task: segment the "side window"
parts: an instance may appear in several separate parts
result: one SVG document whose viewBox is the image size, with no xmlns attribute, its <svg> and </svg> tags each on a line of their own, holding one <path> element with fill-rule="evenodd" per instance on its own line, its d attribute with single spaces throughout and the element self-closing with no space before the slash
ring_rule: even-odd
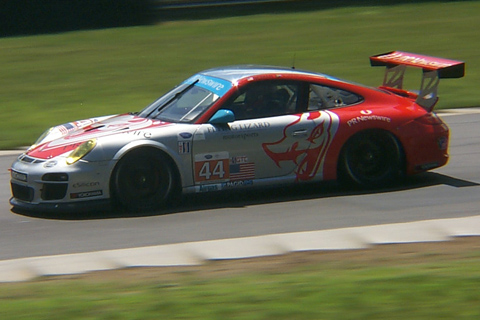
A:
<svg viewBox="0 0 480 320">
<path fill-rule="evenodd" d="M 310 84 L 309 89 L 309 96 L 307 109 L 308 111 L 328 109 L 338 107 L 356 104 L 364 100 L 362 97 L 356 94 L 342 89 L 326 86 L 315 84 Z"/>
<path fill-rule="evenodd" d="M 270 81 L 263 81 L 250 84 L 235 97 L 225 108 L 233 111 L 237 120 L 251 119 L 276 116 L 295 113 L 297 106 L 297 100 L 299 88 L 299 84 L 292 82 Z"/>
</svg>

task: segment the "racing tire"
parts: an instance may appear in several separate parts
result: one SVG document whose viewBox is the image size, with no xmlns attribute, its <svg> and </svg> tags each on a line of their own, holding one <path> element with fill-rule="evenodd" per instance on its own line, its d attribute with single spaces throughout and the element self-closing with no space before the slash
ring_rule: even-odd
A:
<svg viewBox="0 0 480 320">
<path fill-rule="evenodd" d="M 339 178 L 343 184 L 349 186 L 353 183 L 355 186 L 368 189 L 392 186 L 400 182 L 404 175 L 404 155 L 401 146 L 395 137 L 391 133 L 381 130 L 367 130 L 359 133 L 350 138 L 344 146 L 341 153 L 339 164 Z"/>
<path fill-rule="evenodd" d="M 164 207 L 171 202 L 176 191 L 176 176 L 173 166 L 166 156 L 159 151 L 151 149 L 138 149 L 130 152 L 120 159 L 112 175 L 111 182 L 112 200 L 115 207 L 130 212 L 141 212 L 150 211 Z"/>
</svg>

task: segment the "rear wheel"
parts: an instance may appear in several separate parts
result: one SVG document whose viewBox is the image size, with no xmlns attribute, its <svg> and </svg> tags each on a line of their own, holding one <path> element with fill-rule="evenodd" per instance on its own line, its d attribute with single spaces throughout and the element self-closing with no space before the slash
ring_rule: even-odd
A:
<svg viewBox="0 0 480 320">
<path fill-rule="evenodd" d="M 114 203 L 119 207 L 128 211 L 148 211 L 159 208 L 169 203 L 175 190 L 175 174 L 172 166 L 165 156 L 159 151 L 148 149 L 139 149 L 131 152 L 124 156 L 119 162 L 113 173 L 111 181 L 111 187 Z"/>
<path fill-rule="evenodd" d="M 385 131 L 377 130 L 370 130 L 364 132 L 358 133 L 348 140 L 343 149 L 339 163 L 340 177 L 343 181 L 348 183 L 352 182 L 360 187 L 373 188 L 391 185 L 397 183 L 403 175 L 403 153 L 399 144 L 395 137 L 391 134 Z"/>
</svg>

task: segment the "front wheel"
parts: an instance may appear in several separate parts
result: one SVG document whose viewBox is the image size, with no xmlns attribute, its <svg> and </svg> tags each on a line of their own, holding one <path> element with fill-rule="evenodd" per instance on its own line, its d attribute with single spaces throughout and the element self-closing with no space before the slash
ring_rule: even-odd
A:
<svg viewBox="0 0 480 320">
<path fill-rule="evenodd" d="M 172 166 L 166 158 L 159 151 L 146 149 L 141 149 L 132 151 L 123 157 L 119 162 L 112 175 L 111 182 L 112 197 L 116 206 L 129 211 L 150 211 L 164 206 L 171 200 L 175 187 L 175 175 Z"/>
<path fill-rule="evenodd" d="M 383 187 L 397 183 L 403 175 L 403 152 L 396 138 L 391 134 L 387 132 L 376 130 L 362 132 L 357 134 L 348 140 L 344 147 L 340 157 L 339 166 L 339 171 L 340 179 L 344 182 L 352 182 L 360 187 L 371 188 Z"/>
</svg>

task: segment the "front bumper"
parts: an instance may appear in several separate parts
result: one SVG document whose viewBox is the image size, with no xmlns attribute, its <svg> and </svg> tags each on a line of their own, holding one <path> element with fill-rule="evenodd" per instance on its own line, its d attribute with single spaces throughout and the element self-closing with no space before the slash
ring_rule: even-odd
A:
<svg viewBox="0 0 480 320">
<path fill-rule="evenodd" d="M 94 162 L 80 161 L 72 165 L 67 165 L 63 158 L 59 157 L 51 160 L 42 160 L 29 157 L 23 154 L 11 166 L 11 185 L 12 197 L 9 203 L 16 208 L 32 211 L 80 211 L 98 207 L 98 202 L 103 204 L 109 202 L 109 176 L 114 163 L 110 161 Z"/>
<path fill-rule="evenodd" d="M 39 203 L 35 204 L 27 202 L 22 201 L 16 198 L 10 198 L 10 203 L 15 210 L 19 211 L 36 212 L 40 213 L 45 212 L 66 213 L 70 214 L 75 213 L 97 211 L 107 211 L 111 210 L 111 205 L 110 200 L 106 199 L 98 200 L 82 201 L 70 203 L 55 203 L 51 202 L 47 203 Z"/>
</svg>

